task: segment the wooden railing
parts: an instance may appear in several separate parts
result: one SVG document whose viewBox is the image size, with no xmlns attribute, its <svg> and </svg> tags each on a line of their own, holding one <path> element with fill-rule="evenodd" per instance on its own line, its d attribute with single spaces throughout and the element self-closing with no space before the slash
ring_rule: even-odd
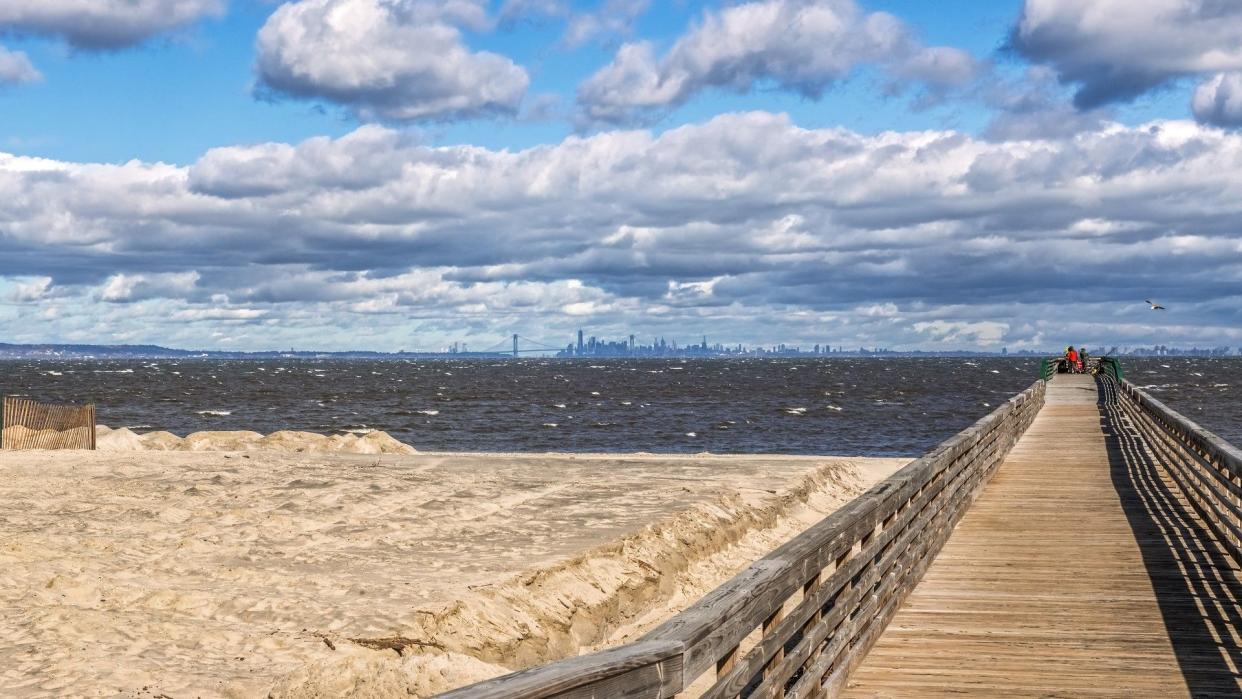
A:
<svg viewBox="0 0 1242 699">
<path fill-rule="evenodd" d="M 1213 532 L 1237 563 L 1242 564 L 1242 451 L 1228 442 L 1165 405 L 1127 380 L 1112 384 L 1119 386 L 1117 404 L 1130 422 L 1144 437 L 1154 456 L 1161 462 L 1203 521 Z"/>
<path fill-rule="evenodd" d="M 1067 361 L 1062 357 L 1046 357 L 1041 360 L 1040 378 L 1046 381 L 1049 380 L 1058 373 L 1063 372 L 1062 365 Z"/>
<path fill-rule="evenodd" d="M 95 409 L 93 404 L 79 406 L 43 404 L 33 400 L 6 396 L 3 401 L 2 425 L 0 429 L 0 449 L 11 450 L 24 449 L 95 449 Z"/>
<path fill-rule="evenodd" d="M 1105 356 L 1096 360 L 1097 373 L 1112 379 L 1113 381 L 1120 382 L 1124 377 L 1123 371 L 1119 361 L 1112 357 Z"/>
<path fill-rule="evenodd" d="M 950 535 L 953 528 L 1043 404 L 1045 384 L 1042 380 L 757 562 L 689 608 L 631 644 L 522 671 L 444 694 L 443 699 L 537 699 L 547 697 L 639 697 L 660 699 L 682 693 L 718 699 L 737 697 L 833 697 L 879 636 Z"/>
</svg>

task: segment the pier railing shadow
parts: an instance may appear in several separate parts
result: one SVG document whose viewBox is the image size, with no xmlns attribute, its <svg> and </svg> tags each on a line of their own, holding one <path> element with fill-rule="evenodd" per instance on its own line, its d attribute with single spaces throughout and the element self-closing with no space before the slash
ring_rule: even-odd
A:
<svg viewBox="0 0 1242 699">
<path fill-rule="evenodd" d="M 1178 467 L 1168 462 L 1174 453 L 1163 451 L 1153 424 L 1140 412 L 1144 409 L 1128 397 L 1112 378 L 1099 379 L 1100 408 L 1108 452 L 1111 478 L 1140 550 L 1172 646 L 1187 687 L 1194 697 L 1242 697 L 1242 649 L 1237 638 L 1242 629 L 1242 583 L 1238 576 L 1238 563 L 1190 502 L 1182 487 Z"/>
</svg>

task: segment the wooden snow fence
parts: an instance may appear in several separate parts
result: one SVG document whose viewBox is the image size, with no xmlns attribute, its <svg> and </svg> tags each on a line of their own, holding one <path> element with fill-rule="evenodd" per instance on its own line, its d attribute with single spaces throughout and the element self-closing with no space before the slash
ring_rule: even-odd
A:
<svg viewBox="0 0 1242 699">
<path fill-rule="evenodd" d="M 24 398 L 5 396 L 3 402 L 2 432 L 0 430 L 0 449 L 9 450 L 34 449 L 95 449 L 95 408 L 93 403 L 80 406 L 47 404 Z"/>
</svg>

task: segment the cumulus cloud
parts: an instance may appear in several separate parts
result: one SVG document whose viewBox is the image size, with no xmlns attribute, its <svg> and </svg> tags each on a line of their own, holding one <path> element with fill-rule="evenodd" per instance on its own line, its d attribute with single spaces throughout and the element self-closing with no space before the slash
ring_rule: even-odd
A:
<svg viewBox="0 0 1242 699">
<path fill-rule="evenodd" d="M 1112 124 L 1070 136 L 988 141 L 950 130 L 862 135 L 842 128 L 802 129 L 780 114 L 730 114 L 666 131 L 612 131 L 514 151 L 465 146 L 432 147 L 389 129 L 369 125 L 341 138 L 216 148 L 188 167 L 149 163 L 85 164 L 0 154 L 0 277 L 47 280 L 60 299 L 79 294 L 81 303 L 59 305 L 61 335 L 131 331 L 146 339 L 210 345 L 211 321 L 239 323 L 230 336 L 259 347 L 335 337 L 334 344 L 404 348 L 414 327 L 438 336 L 500 339 L 515 329 L 537 339 L 566 338 L 579 323 L 611 333 L 700 333 L 727 326 L 739 342 L 769 339 L 933 347 L 1004 343 L 1015 349 L 1069 331 L 1079 341 L 1241 342 L 1242 250 L 1236 226 L 1242 208 L 1242 134 L 1175 120 L 1130 127 Z M 1176 308 L 1178 327 L 1154 328 L 1142 298 L 1159 298 Z M 1094 323 L 1073 324 L 1057 303 L 1072 288 Z"/>
<path fill-rule="evenodd" d="M 0 31 L 28 33 L 60 37 L 78 49 L 116 49 L 134 45 L 161 33 L 187 26 L 202 18 L 223 14 L 225 0 L 4 0 L 0 5 Z"/>
<path fill-rule="evenodd" d="M 1192 102 L 1192 108 L 1196 118 L 1203 122 L 1225 127 L 1242 127 L 1242 72 L 1219 73 L 1200 84 L 1195 91 Z"/>
<path fill-rule="evenodd" d="M 40 301 L 48 296 L 52 288 L 53 281 L 51 277 L 38 277 L 24 282 L 17 282 L 6 297 L 10 302 L 19 303 L 32 303 Z"/>
<path fill-rule="evenodd" d="M 100 299 L 107 302 L 121 303 L 168 297 L 183 298 L 192 294 L 199 279 L 198 271 L 165 273 L 121 273 L 110 276 L 98 291 Z"/>
<path fill-rule="evenodd" d="M 1000 79 L 994 75 L 981 87 L 980 96 L 985 104 L 996 111 L 985 131 L 987 138 L 1006 141 L 1055 138 L 1067 138 L 1082 132 L 1106 128 L 1113 119 L 1112 109 L 1105 107 L 1083 110 L 1077 109 L 1071 105 L 1061 86 L 1057 84 L 1054 71 L 1044 66 L 1030 66 L 1019 77 L 1011 80 Z"/>
<path fill-rule="evenodd" d="M 1242 69 L 1242 3 L 1229 0 L 1095 0 L 1027 0 L 1011 36 L 1011 45 L 1025 57 L 1054 67 L 1062 81 L 1076 85 L 1075 106 L 1086 109 L 1128 101 L 1179 78 Z"/>
<path fill-rule="evenodd" d="M 578 89 L 578 100 L 588 119 L 611 122 L 641 121 L 683 103 L 705 88 L 719 88 L 743 92 L 766 83 L 816 100 L 832 84 L 845 78 L 862 64 L 883 64 L 894 78 L 941 86 L 965 84 L 975 73 L 975 63 L 968 54 L 953 48 L 922 46 L 898 18 L 883 12 L 866 13 L 852 0 L 760 0 L 709 11 L 661 57 L 650 42 L 627 43 L 619 49 L 613 61 L 585 81 Z"/>
<path fill-rule="evenodd" d="M 35 82 L 42 79 L 42 75 L 33 65 L 24 52 L 16 51 L 10 51 L 0 45 L 0 85 Z"/>
<path fill-rule="evenodd" d="M 482 29 L 488 24 L 484 3 L 463 0 L 299 0 L 280 6 L 258 32 L 256 69 L 261 93 L 303 99 L 320 99 L 346 106 L 362 117 L 404 121 L 453 119 L 516 113 L 530 81 L 525 70 L 506 57 L 485 51 L 472 51 L 466 44 L 459 27 Z"/>
</svg>

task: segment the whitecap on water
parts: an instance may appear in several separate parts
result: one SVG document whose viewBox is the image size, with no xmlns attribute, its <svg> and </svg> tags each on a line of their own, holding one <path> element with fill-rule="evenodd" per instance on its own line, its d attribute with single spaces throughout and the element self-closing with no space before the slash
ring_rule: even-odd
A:
<svg viewBox="0 0 1242 699">
<path fill-rule="evenodd" d="M 695 432 L 688 432 L 684 434 L 686 435 L 684 436 L 691 437 L 697 437 L 697 433 Z"/>
<path fill-rule="evenodd" d="M 793 408 L 786 408 L 782 410 L 788 414 L 801 416 L 806 414 L 808 408 L 802 407 L 797 407 Z"/>
<path fill-rule="evenodd" d="M 211 417 L 224 416 L 228 416 L 232 414 L 231 411 L 213 410 L 203 410 L 201 411 L 197 411 L 198 415 Z"/>
<path fill-rule="evenodd" d="M 555 403 L 553 407 L 561 409 L 565 409 L 567 407 L 566 404 L 560 403 L 556 404 Z"/>
<path fill-rule="evenodd" d="M 432 416 L 438 415 L 440 411 L 431 409 L 427 409 L 421 410 L 416 411 L 417 413 Z"/>
<path fill-rule="evenodd" d="M 558 423 L 554 423 L 548 422 L 550 423 L 543 423 L 542 426 L 546 428 L 555 428 L 559 426 Z"/>
</svg>

